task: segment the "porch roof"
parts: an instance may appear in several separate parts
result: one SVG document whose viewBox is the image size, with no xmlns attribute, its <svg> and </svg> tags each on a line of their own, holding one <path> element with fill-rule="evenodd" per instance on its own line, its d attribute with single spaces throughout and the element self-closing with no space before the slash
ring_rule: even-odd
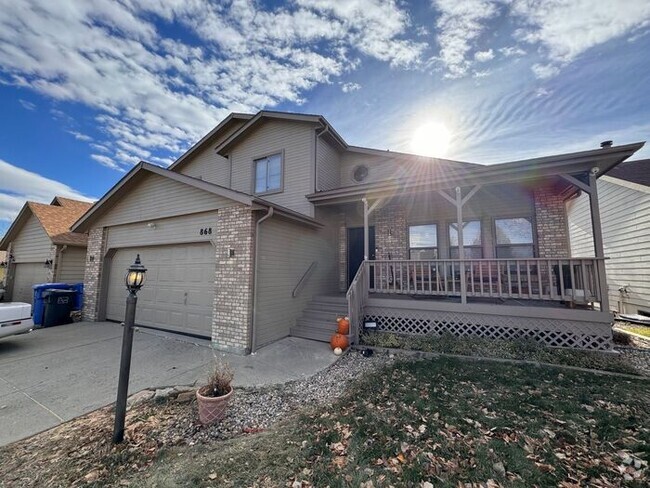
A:
<svg viewBox="0 0 650 488">
<path fill-rule="evenodd" d="M 593 168 L 598 168 L 597 177 L 600 177 L 628 158 L 645 145 L 645 141 L 629 144 L 578 152 L 483 166 L 465 166 L 462 172 L 441 173 L 431 178 L 406 177 L 339 188 L 310 194 L 306 197 L 316 205 L 324 205 L 356 201 L 364 197 L 374 197 L 471 186 L 479 184 L 483 185 L 545 180 L 560 175 L 578 175 L 587 173 Z"/>
</svg>

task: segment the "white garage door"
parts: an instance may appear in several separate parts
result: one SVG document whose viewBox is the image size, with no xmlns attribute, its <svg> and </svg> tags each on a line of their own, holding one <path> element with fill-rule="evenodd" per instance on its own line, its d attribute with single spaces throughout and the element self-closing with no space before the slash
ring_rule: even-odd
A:
<svg viewBox="0 0 650 488">
<path fill-rule="evenodd" d="M 121 249 L 116 252 L 111 261 L 106 311 L 107 320 L 124 321 L 126 291 L 124 277 L 127 268 L 132 264 L 139 252 L 143 265 L 147 268 L 145 285 L 138 293 L 136 324 L 210 337 L 211 333 L 215 270 L 216 265 L 214 247 L 209 242 L 200 244 L 176 245 Z"/>
<path fill-rule="evenodd" d="M 48 271 L 43 262 L 36 263 L 15 263 L 12 299 L 14 301 L 29 303 L 33 303 L 33 292 L 32 285 L 47 282 L 47 277 Z"/>
</svg>

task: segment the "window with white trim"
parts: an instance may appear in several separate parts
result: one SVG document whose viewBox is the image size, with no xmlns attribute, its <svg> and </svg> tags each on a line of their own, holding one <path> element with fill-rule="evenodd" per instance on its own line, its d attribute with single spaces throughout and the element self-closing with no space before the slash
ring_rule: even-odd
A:
<svg viewBox="0 0 650 488">
<path fill-rule="evenodd" d="M 517 218 L 495 219 L 496 245 L 496 258 L 534 258 L 533 226 L 531 218 L 525 217 Z"/>
<path fill-rule="evenodd" d="M 254 161 L 254 193 L 261 194 L 279 191 L 282 191 L 282 174 L 283 170 L 282 153 L 271 155 Z"/>
<path fill-rule="evenodd" d="M 417 225 L 409 226 L 409 258 L 417 260 L 430 259 L 438 259 L 437 236 L 437 224 L 428 224 L 426 225 Z"/>
<path fill-rule="evenodd" d="M 464 258 L 469 259 L 481 259 L 483 256 L 482 247 L 481 222 L 480 220 L 463 222 L 463 236 Z M 458 242 L 459 244 L 458 233 L 458 224 L 455 222 L 449 224 L 450 257 L 453 259 L 458 259 L 459 255 Z"/>
</svg>

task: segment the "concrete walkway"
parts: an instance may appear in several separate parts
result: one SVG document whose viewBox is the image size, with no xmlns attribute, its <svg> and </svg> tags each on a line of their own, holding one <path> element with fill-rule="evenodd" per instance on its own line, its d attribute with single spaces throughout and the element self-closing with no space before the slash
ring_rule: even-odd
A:
<svg viewBox="0 0 650 488">
<path fill-rule="evenodd" d="M 114 323 L 80 323 L 38 330 L 25 335 L 10 337 L 0 341 L 0 446 L 27 437 L 115 401 L 121 344 L 122 327 Z M 219 353 L 209 348 L 209 341 L 189 339 L 178 335 L 140 329 L 134 336 L 133 354 L 129 392 L 134 393 L 144 388 L 202 383 L 208 375 L 216 356 L 223 357 L 234 369 L 236 386 L 248 386 L 280 383 L 312 375 L 330 365 L 335 359 L 327 344 L 294 338 L 287 338 L 261 349 L 255 355 L 241 356 Z"/>
</svg>

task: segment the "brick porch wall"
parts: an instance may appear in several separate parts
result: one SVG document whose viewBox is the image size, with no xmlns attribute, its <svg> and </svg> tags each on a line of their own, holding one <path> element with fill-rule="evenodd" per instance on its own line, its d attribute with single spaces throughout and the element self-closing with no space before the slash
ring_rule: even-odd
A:
<svg viewBox="0 0 650 488">
<path fill-rule="evenodd" d="M 216 287 L 213 310 L 212 342 L 214 349 L 242 354 L 250 352 L 251 339 L 250 334 L 250 327 L 253 318 L 254 254 L 256 216 L 249 206 L 235 206 L 222 209 L 218 211 L 215 244 L 216 260 L 217 264 L 215 277 Z M 230 258 L 229 249 L 234 250 L 234 256 Z"/>
<path fill-rule="evenodd" d="M 549 258 L 556 257 L 560 258 L 569 257 L 569 249 L 568 226 L 565 203 L 562 197 L 555 192 L 551 187 L 543 187 L 534 190 L 534 204 L 537 236 L 538 256 L 541 258 Z"/>
<path fill-rule="evenodd" d="M 408 230 L 406 212 L 403 206 L 394 205 L 390 205 L 377 210 L 374 216 L 376 252 L 376 260 L 397 260 L 408 259 Z"/>
<path fill-rule="evenodd" d="M 84 278 L 84 296 L 83 319 L 89 321 L 98 321 L 100 288 L 101 278 L 103 267 L 103 260 L 105 252 L 106 240 L 106 233 L 104 228 L 92 228 L 89 233 Z"/>
</svg>

